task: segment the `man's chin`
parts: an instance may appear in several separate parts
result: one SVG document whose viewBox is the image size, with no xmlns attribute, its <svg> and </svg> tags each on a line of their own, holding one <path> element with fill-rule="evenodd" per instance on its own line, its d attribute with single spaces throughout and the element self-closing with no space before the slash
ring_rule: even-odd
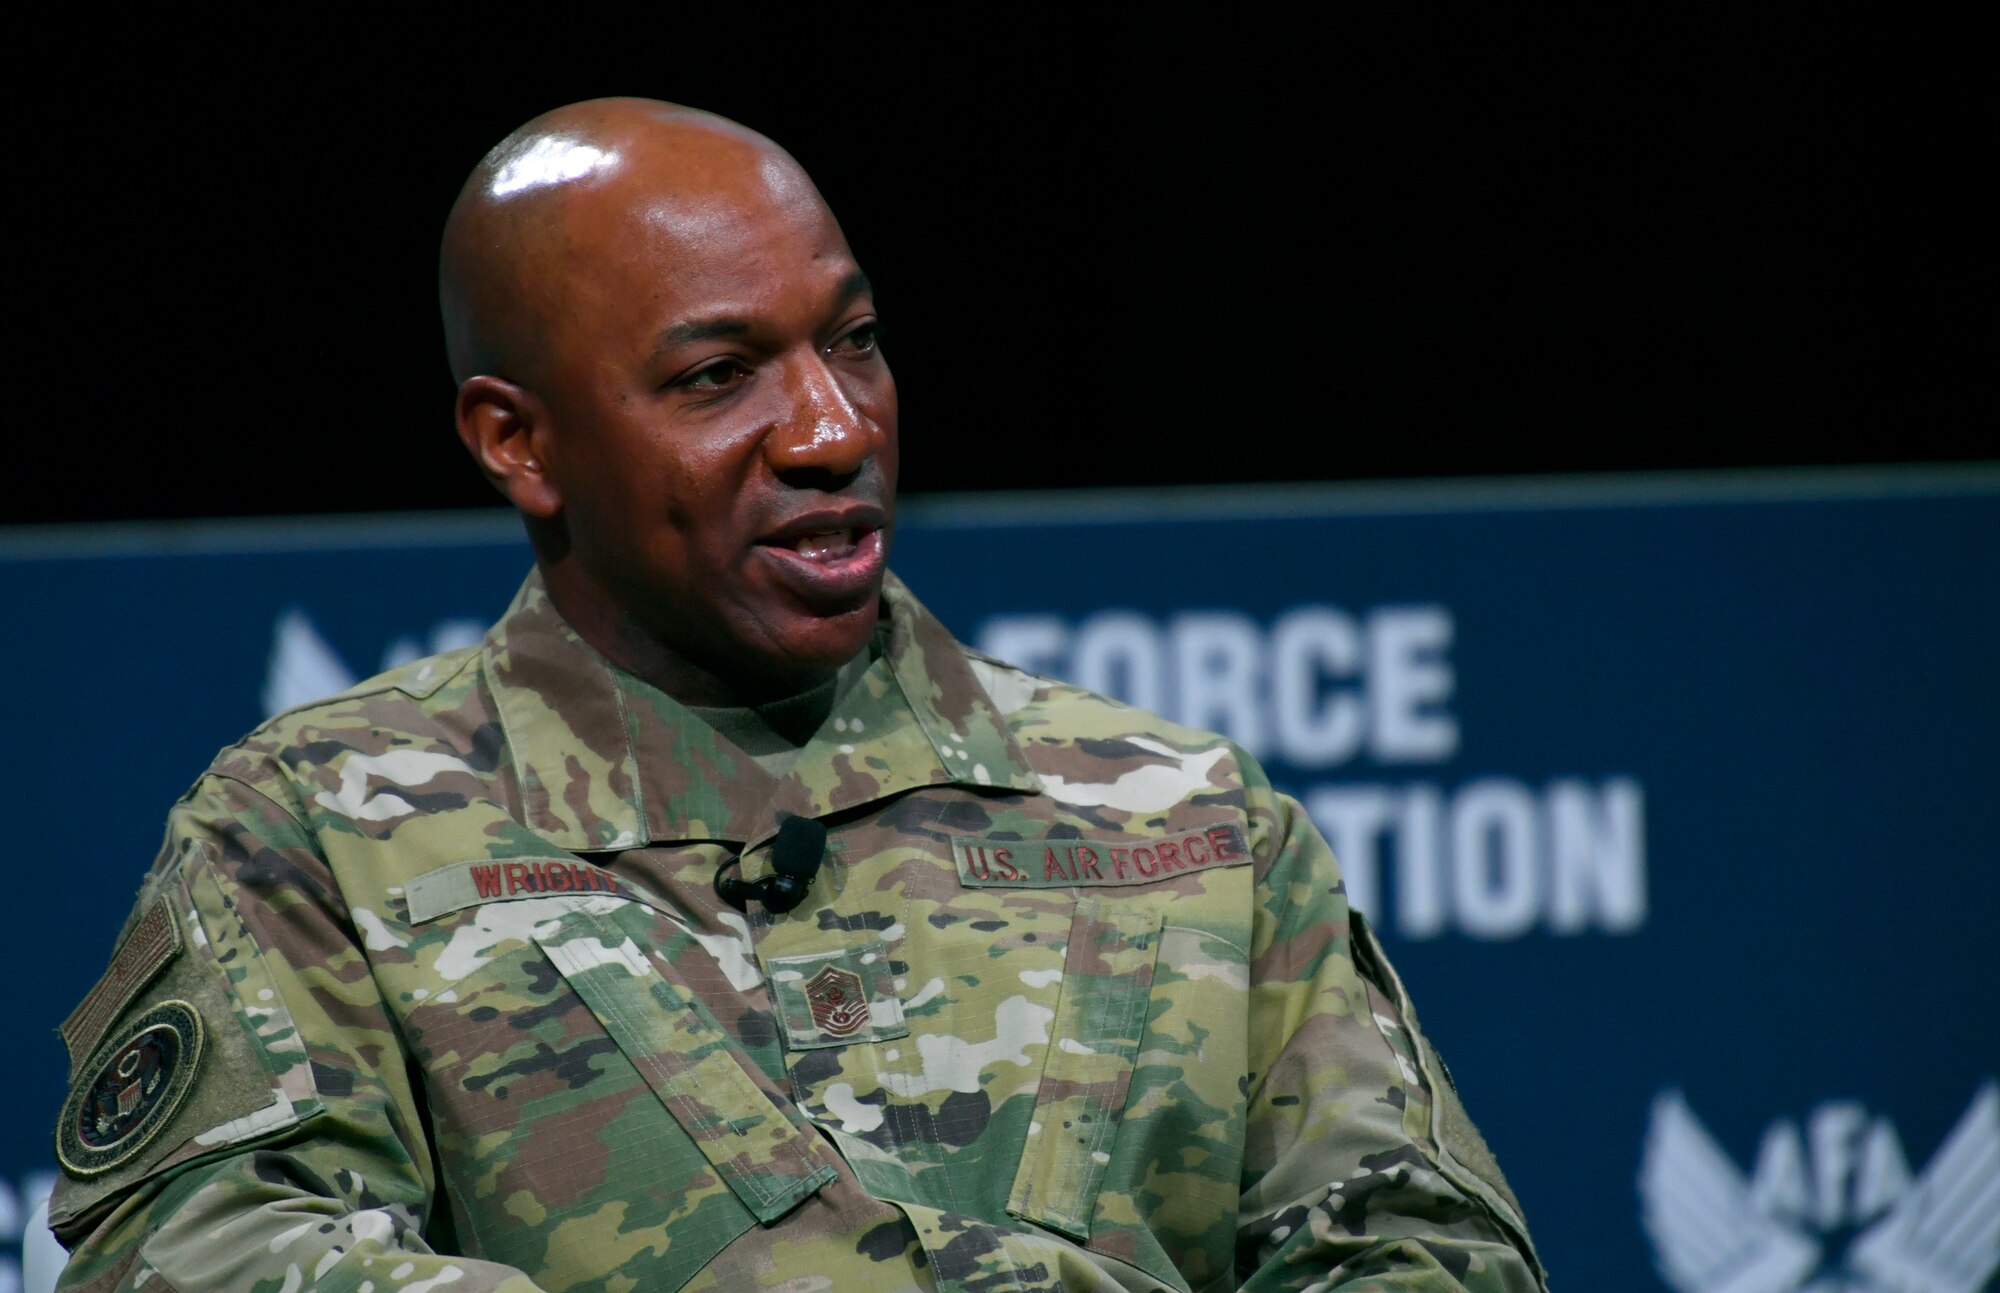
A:
<svg viewBox="0 0 2000 1293">
<path fill-rule="evenodd" d="M 834 615 L 801 616 L 794 619 L 778 637 L 779 649 L 755 653 L 745 646 L 743 662 L 750 665 L 741 678 L 746 689 L 760 694 L 758 698 L 777 698 L 806 691 L 834 676 L 840 669 L 866 649 L 880 619 L 879 598 L 871 598 L 859 606 Z"/>
</svg>

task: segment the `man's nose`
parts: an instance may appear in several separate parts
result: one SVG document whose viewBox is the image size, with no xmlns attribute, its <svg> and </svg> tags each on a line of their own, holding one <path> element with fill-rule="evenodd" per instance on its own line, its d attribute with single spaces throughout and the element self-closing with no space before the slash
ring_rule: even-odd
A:
<svg viewBox="0 0 2000 1293">
<path fill-rule="evenodd" d="M 860 471 L 873 451 L 875 427 L 819 355 L 794 365 L 784 386 L 790 408 L 765 439 L 765 456 L 775 472 L 786 477 L 809 475 L 845 480 Z"/>
</svg>

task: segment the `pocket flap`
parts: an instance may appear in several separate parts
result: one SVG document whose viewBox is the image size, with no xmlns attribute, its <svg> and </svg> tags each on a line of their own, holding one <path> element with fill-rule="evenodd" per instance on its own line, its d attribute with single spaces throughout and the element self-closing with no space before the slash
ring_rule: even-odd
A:
<svg viewBox="0 0 2000 1293">
<path fill-rule="evenodd" d="M 1088 1239 L 1092 1213 L 1111 1156 L 1109 1152 L 1126 1100 L 1136 1054 L 1144 1034 L 1162 918 L 1158 911 L 1087 898 L 1076 905 L 1065 953 L 1059 999 L 1030 1126 L 1008 1203 L 1008 1212 L 1080 1240 Z"/>
<path fill-rule="evenodd" d="M 733 1041 L 673 970 L 675 954 L 700 950 L 689 936 L 686 948 L 662 947 L 649 956 L 616 922 L 615 914 L 578 909 L 565 914 L 552 930 L 538 927 L 534 940 L 603 1025 L 737 1199 L 760 1221 L 770 1223 L 837 1176 L 836 1169 L 819 1158 L 813 1136 L 755 1084 Z"/>
</svg>

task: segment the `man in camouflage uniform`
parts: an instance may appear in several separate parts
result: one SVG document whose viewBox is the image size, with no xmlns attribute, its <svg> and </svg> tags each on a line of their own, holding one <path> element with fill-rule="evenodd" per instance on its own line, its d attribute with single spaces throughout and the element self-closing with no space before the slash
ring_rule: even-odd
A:
<svg viewBox="0 0 2000 1293">
<path fill-rule="evenodd" d="M 159 1290 L 851 1290 L 1539 1289 L 1542 1281 L 1520 1214 L 1311 823 L 1228 742 L 968 652 L 884 568 L 895 473 L 895 401 L 866 283 L 820 198 L 789 157 L 738 126 L 667 105 L 614 99 L 558 110 L 509 137 L 474 173 L 447 226 L 443 284 L 462 438 L 528 523 L 538 569 L 482 645 L 417 662 L 274 720 L 220 756 L 179 805 L 106 976 L 62 1028 L 73 1064 L 51 1225 L 73 1252 L 65 1288 Z"/>
</svg>

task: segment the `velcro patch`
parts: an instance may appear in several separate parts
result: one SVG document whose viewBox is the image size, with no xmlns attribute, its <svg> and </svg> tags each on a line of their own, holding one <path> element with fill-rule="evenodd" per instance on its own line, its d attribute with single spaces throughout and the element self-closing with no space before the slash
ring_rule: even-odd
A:
<svg viewBox="0 0 2000 1293">
<path fill-rule="evenodd" d="M 635 900 L 639 898 L 608 871 L 571 858 L 519 858 L 502 860 L 478 860 L 451 864 L 410 880 L 405 889 L 409 924 L 416 925 L 464 908 L 495 901 L 556 895 L 602 894 Z"/>
<path fill-rule="evenodd" d="M 181 948 L 180 930 L 164 898 L 155 900 L 140 917 L 116 953 L 109 967 L 87 996 L 59 1026 L 73 1069 L 93 1050 L 112 1021 L 123 1011 L 136 994 L 154 979 Z"/>
<path fill-rule="evenodd" d="M 138 1155 L 164 1130 L 187 1097 L 201 1060 L 204 1042 L 202 1020 L 189 1003 L 177 1000 L 158 1003 L 128 1026 L 115 1043 L 96 1054 L 76 1080 L 61 1112 L 56 1139 L 58 1160 L 70 1174 L 82 1180 L 101 1175 Z"/>
<path fill-rule="evenodd" d="M 952 837 L 951 846 L 962 883 L 973 887 L 1060 888 L 1150 884 L 1190 871 L 1246 865 L 1252 860 L 1240 825 L 1226 824 L 1113 844 L 1100 841 L 1069 839 L 1008 840 L 972 837 Z"/>
<path fill-rule="evenodd" d="M 886 946 L 880 939 L 873 939 L 857 947 L 768 960 L 766 967 L 778 1018 L 788 1049 L 797 1051 L 864 1041 L 873 1042 L 907 1036 L 908 1028 L 890 970 Z"/>
</svg>

